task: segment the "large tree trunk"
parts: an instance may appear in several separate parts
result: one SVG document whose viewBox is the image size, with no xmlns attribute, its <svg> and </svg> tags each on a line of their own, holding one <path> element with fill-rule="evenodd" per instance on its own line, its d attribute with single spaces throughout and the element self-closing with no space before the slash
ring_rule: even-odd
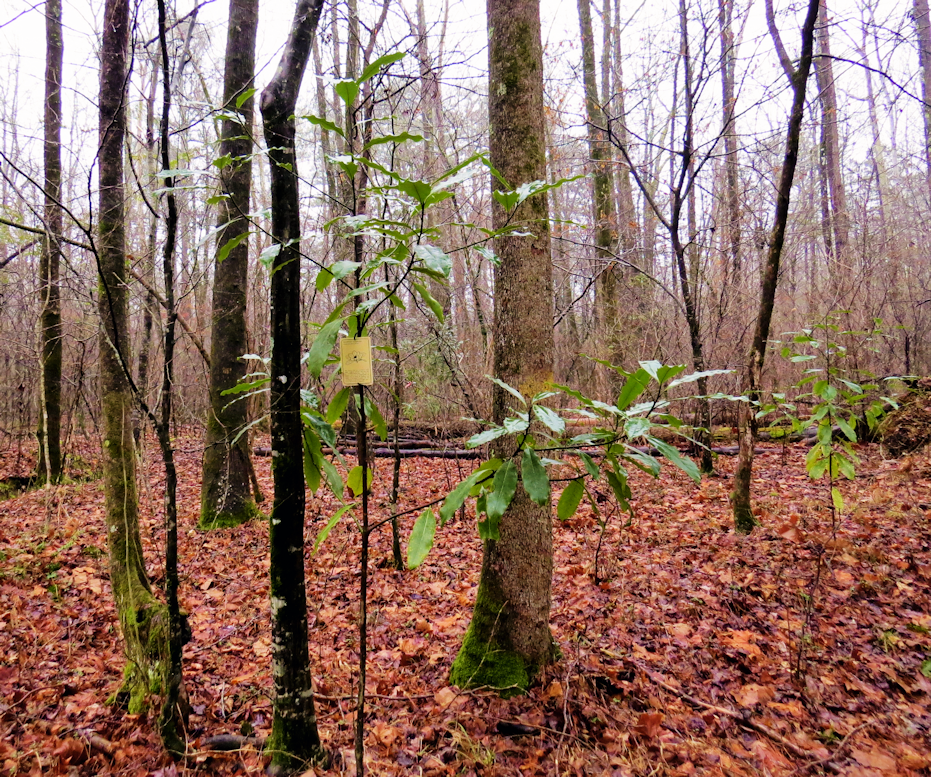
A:
<svg viewBox="0 0 931 777">
<path fill-rule="evenodd" d="M 101 53 L 99 112 L 99 225 L 98 229 L 100 390 L 103 413 L 103 473 L 111 584 L 123 633 L 128 664 L 124 689 L 129 693 L 129 712 L 141 712 L 153 676 L 160 676 L 167 651 L 167 620 L 165 608 L 153 595 L 145 571 L 139 527 L 132 425 L 132 398 L 128 381 L 129 367 L 128 304 L 124 222 L 123 158 L 129 17 L 128 0 L 106 0 Z"/>
<path fill-rule="evenodd" d="M 752 403 L 758 399 L 778 279 L 780 262 L 789 210 L 791 192 L 795 174 L 804 108 L 806 88 L 812 62 L 814 27 L 818 14 L 819 0 L 809 0 L 808 12 L 803 26 L 801 52 L 798 69 L 792 72 L 793 102 L 788 126 L 783 167 L 780 179 L 766 265 L 762 276 L 760 305 L 751 348 L 746 364 L 743 380 L 743 392 L 751 401 L 741 403 L 738 461 L 731 498 L 736 532 L 749 533 L 756 523 L 753 515 L 750 492 L 754 447 L 757 434 L 756 408 Z"/>
<path fill-rule="evenodd" d="M 60 433 L 61 417 L 62 328 L 60 306 L 59 267 L 61 250 L 60 237 L 62 233 L 61 183 L 61 84 L 63 53 L 61 0 L 46 0 L 46 49 L 44 143 L 45 190 L 44 219 L 46 232 L 40 264 L 40 282 L 42 305 L 40 321 L 41 337 L 41 395 L 38 437 L 39 445 L 38 478 L 54 483 L 60 478 L 62 466 Z"/>
<path fill-rule="evenodd" d="M 734 0 L 718 0 L 719 10 L 718 17 L 721 52 L 722 106 L 722 130 L 725 154 L 724 165 L 724 211 L 722 245 L 724 256 L 724 275 L 721 292 L 720 311 L 722 316 L 726 314 L 729 301 L 738 290 L 741 279 L 741 224 L 737 133 L 736 126 L 736 95 L 735 88 L 736 66 L 736 48 L 732 23 Z"/>
<path fill-rule="evenodd" d="M 304 531 L 305 488 L 300 407 L 301 370 L 300 359 L 300 221 L 294 116 L 296 101 L 322 7 L 322 0 L 299 0 L 289 36 L 275 75 L 262 94 L 261 103 L 265 141 L 269 152 L 272 210 L 272 237 L 281 248 L 273 264 L 271 283 L 271 432 L 273 453 L 272 466 L 275 493 L 270 523 L 270 586 L 275 694 L 273 728 L 266 748 L 272 752 L 271 772 L 282 773 L 303 770 L 308 762 L 326 758 L 318 734 L 309 664 L 307 611 L 304 569 Z"/>
<path fill-rule="evenodd" d="M 217 255 L 214 277 L 210 372 L 210 394 L 211 410 L 208 416 L 203 468 L 200 525 L 205 528 L 240 524 L 258 513 L 251 491 L 248 437 L 244 430 L 248 420 L 246 402 L 222 393 L 236 385 L 243 372 L 241 358 L 247 351 L 246 302 L 250 239 L 246 238 L 233 247 L 223 260 Z M 250 210 L 253 98 L 249 96 L 236 108 L 240 98 L 251 88 L 254 75 L 255 44 L 258 19 L 258 0 L 230 0 L 225 72 L 224 105 L 228 112 L 223 122 L 219 156 L 229 155 L 232 160 L 221 172 L 222 189 L 229 196 L 220 203 L 219 223 L 223 226 L 217 240 L 218 254 L 229 241 L 238 239 L 251 228 L 246 213 Z M 237 114 L 242 117 L 241 123 L 233 118 Z"/>
<path fill-rule="evenodd" d="M 535 505 L 520 485 L 500 524 L 500 539 L 486 541 L 472 621 L 451 671 L 451 682 L 461 686 L 490 686 L 509 694 L 525 690 L 543 666 L 553 659 L 554 647 L 549 625 L 552 566 L 551 507 Z M 502 262 L 495 272 L 494 375 L 529 397 L 544 389 L 552 379 L 553 331 L 553 293 L 546 197 L 535 196 L 522 203 L 515 217 L 532 235 L 499 237 L 494 244 Z M 542 54 L 538 0 L 488 0 L 490 160 L 512 187 L 546 177 L 544 129 Z M 493 398 L 493 417 L 499 424 L 507 413 L 509 394 L 496 385 Z M 504 227 L 507 215 L 497 203 L 493 207 L 493 227 Z"/>
</svg>

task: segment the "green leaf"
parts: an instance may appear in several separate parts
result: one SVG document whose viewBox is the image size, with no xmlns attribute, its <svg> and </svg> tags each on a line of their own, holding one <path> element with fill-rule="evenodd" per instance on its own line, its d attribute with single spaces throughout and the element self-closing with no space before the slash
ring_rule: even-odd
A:
<svg viewBox="0 0 931 777">
<path fill-rule="evenodd" d="M 470 438 L 467 443 L 467 448 L 474 448 L 488 443 L 506 434 L 507 430 L 503 427 L 495 427 L 477 434 Z"/>
<path fill-rule="evenodd" d="M 304 454 L 303 458 L 305 483 L 312 493 L 316 493 L 320 485 L 321 471 L 319 463 L 322 458 L 320 442 L 316 435 L 309 429 L 305 427 L 303 435 L 303 450 Z"/>
<path fill-rule="evenodd" d="M 326 289 L 334 279 L 333 274 L 326 268 L 321 268 L 318 273 L 315 280 L 315 287 L 318 291 L 322 291 Z"/>
<path fill-rule="evenodd" d="M 565 431 L 566 425 L 564 420 L 559 416 L 557 412 L 543 405 L 533 405 L 533 411 L 537 418 L 546 426 L 557 435 L 562 435 Z"/>
<path fill-rule="evenodd" d="M 831 492 L 833 507 L 837 513 L 842 513 L 844 509 L 844 501 L 841 493 L 836 487 L 832 487 Z"/>
<path fill-rule="evenodd" d="M 439 517 L 442 525 L 448 521 L 462 505 L 467 497 L 470 491 L 479 481 L 487 476 L 487 471 L 484 471 L 480 468 L 474 472 L 449 493 L 439 511 Z"/>
<path fill-rule="evenodd" d="M 406 56 L 406 52 L 392 52 L 377 59 L 368 65 L 363 71 L 357 83 L 363 83 L 373 77 L 382 67 L 386 67 L 396 62 L 401 60 Z"/>
<path fill-rule="evenodd" d="M 599 479 L 600 472 L 599 468 L 590 455 L 584 451 L 580 451 L 579 455 L 588 474 L 595 480 Z"/>
<path fill-rule="evenodd" d="M 407 569 L 414 569 L 423 563 L 433 546 L 436 528 L 436 519 L 432 510 L 428 507 L 420 515 L 415 522 L 409 538 L 407 550 Z"/>
<path fill-rule="evenodd" d="M 211 164 L 221 170 L 232 163 L 232 158 L 231 154 L 226 154 L 221 156 L 214 160 Z"/>
<path fill-rule="evenodd" d="M 246 88 L 237 98 L 235 102 L 235 106 L 237 110 L 241 109 L 244 104 L 257 92 L 257 88 Z"/>
<path fill-rule="evenodd" d="M 416 245 L 414 251 L 415 256 L 429 269 L 434 272 L 441 274 L 444 278 L 448 278 L 452 268 L 452 261 L 451 257 L 439 248 L 435 246 L 426 244 Z"/>
<path fill-rule="evenodd" d="M 576 511 L 580 503 L 585 490 L 584 483 L 581 479 L 574 479 L 566 486 L 561 495 L 557 505 L 557 515 L 559 519 L 564 521 L 571 517 Z"/>
<path fill-rule="evenodd" d="M 363 469 L 361 465 L 356 465 L 348 474 L 346 483 L 355 496 L 359 496 L 362 492 L 363 488 Z M 371 492 L 374 474 L 371 469 L 367 469 L 365 487 L 367 491 Z"/>
<path fill-rule="evenodd" d="M 643 392 L 650 381 L 651 377 L 647 370 L 640 368 L 631 376 L 627 380 L 621 390 L 616 403 L 616 407 L 621 410 L 626 410 Z"/>
<path fill-rule="evenodd" d="M 660 473 L 661 469 L 660 463 L 652 456 L 634 448 L 630 447 L 624 452 L 624 459 L 628 461 L 654 477 L 658 477 Z"/>
<path fill-rule="evenodd" d="M 626 477 L 618 474 L 610 470 L 606 471 L 606 478 L 611 486 L 616 498 L 622 507 L 626 507 L 631 496 L 631 492 Z"/>
<path fill-rule="evenodd" d="M 317 436 L 332 449 L 336 450 L 337 444 L 335 431 L 330 424 L 315 412 L 308 412 L 305 408 L 302 412 L 302 419 L 307 427 L 312 429 Z"/>
<path fill-rule="evenodd" d="M 342 260 L 334 263 L 327 268 L 337 281 L 351 274 L 357 269 L 361 267 L 361 263 L 347 260 Z"/>
<path fill-rule="evenodd" d="M 227 241 L 218 251 L 216 255 L 216 259 L 217 263 L 222 263 L 236 247 L 249 237 L 249 232 L 245 232 Z"/>
<path fill-rule="evenodd" d="M 387 440 L 388 434 L 387 426 L 385 420 L 376 404 L 366 394 L 364 400 L 364 404 L 367 418 L 371 421 L 374 427 L 375 431 L 379 438 L 383 441 Z"/>
<path fill-rule="evenodd" d="M 363 151 L 367 150 L 378 145 L 389 143 L 421 142 L 424 140 L 423 136 L 411 134 L 407 132 L 403 132 L 395 135 L 387 135 L 378 137 L 365 144 Z"/>
<path fill-rule="evenodd" d="M 441 305 L 430 293 L 424 285 L 414 282 L 412 285 L 416 292 L 428 306 L 440 323 L 443 323 L 445 319 L 444 313 Z"/>
<path fill-rule="evenodd" d="M 832 455 L 836 460 L 837 466 L 843 476 L 850 480 L 855 479 L 855 470 L 853 462 L 842 454 L 836 453 Z"/>
<path fill-rule="evenodd" d="M 498 520 L 503 515 L 515 495 L 518 479 L 517 470 L 513 460 L 507 459 L 495 474 L 492 485 L 492 491 L 487 498 L 487 516 L 493 521 Z"/>
<path fill-rule="evenodd" d="M 350 509 L 355 506 L 355 503 L 350 503 L 339 509 L 330 519 L 317 535 L 312 550 L 312 554 L 315 554 L 319 547 L 326 539 L 331 531 L 337 524 L 344 514 Z"/>
<path fill-rule="evenodd" d="M 857 437 L 855 432 L 846 419 L 838 417 L 836 420 L 839 428 L 851 442 L 857 442 Z"/>
<path fill-rule="evenodd" d="M 644 436 L 648 434 L 652 425 L 649 419 L 644 417 L 635 416 L 627 418 L 624 425 L 624 431 L 627 438 L 632 440 Z"/>
<path fill-rule="evenodd" d="M 478 531 L 480 538 L 483 542 L 490 540 L 498 541 L 500 538 L 499 527 L 500 529 L 500 518 L 494 519 L 489 517 L 484 520 L 478 520 Z"/>
<path fill-rule="evenodd" d="M 341 80 L 334 85 L 334 90 L 348 107 L 352 106 L 359 92 L 359 83 L 353 80 Z"/>
<path fill-rule="evenodd" d="M 353 392 L 352 387 L 344 387 L 333 397 L 328 406 L 326 412 L 326 420 L 329 424 L 333 424 L 337 419 L 341 418 L 347 407 L 349 399 Z"/>
<path fill-rule="evenodd" d="M 343 322 L 341 318 L 336 318 L 323 326 L 315 339 L 307 356 L 307 364 L 310 374 L 315 378 L 319 378 L 323 367 L 333 348 Z"/>
<path fill-rule="evenodd" d="M 698 467 L 692 460 L 687 457 L 683 457 L 675 447 L 663 441 L 656 438 L 648 437 L 650 444 L 657 448 L 663 456 L 684 472 L 696 483 L 701 483 L 701 475 Z"/>
<path fill-rule="evenodd" d="M 531 448 L 525 448 L 522 457 L 521 477 L 524 487 L 532 501 L 542 506 L 549 504 L 551 491 L 549 478 L 544 467 L 535 451 Z"/>
<path fill-rule="evenodd" d="M 247 392 L 268 384 L 271 379 L 267 376 L 263 376 L 253 381 L 239 382 L 234 386 L 221 392 L 221 395 L 233 395 Z"/>
<path fill-rule="evenodd" d="M 330 120 L 311 114 L 302 116 L 302 118 L 315 125 L 344 137 L 344 133 L 340 127 Z"/>
<path fill-rule="evenodd" d="M 424 206 L 433 190 L 430 184 L 424 180 L 400 179 L 395 183 L 395 188 L 415 200 L 419 205 Z"/>
<path fill-rule="evenodd" d="M 326 478 L 329 489 L 340 501 L 344 501 L 344 484 L 338 471 L 331 461 L 327 457 L 322 457 L 319 463 L 322 470 Z"/>
<path fill-rule="evenodd" d="M 517 390 L 498 378 L 489 376 L 489 380 L 505 390 L 517 399 L 522 405 L 526 406 L 527 403 L 523 396 Z"/>
<path fill-rule="evenodd" d="M 275 260 L 279 254 L 282 248 L 281 244 L 276 242 L 271 244 L 261 251 L 259 258 L 260 263 L 267 269 L 271 268 Z"/>
<path fill-rule="evenodd" d="M 692 373 L 672 381 L 667 388 L 671 389 L 684 384 L 694 382 L 700 379 L 720 375 L 731 374 L 735 370 L 723 369 L 717 369 L 713 370 L 708 370 Z"/>
<path fill-rule="evenodd" d="M 920 667 L 920 671 L 923 676 L 927 678 L 931 679 L 931 656 L 922 662 Z"/>
</svg>

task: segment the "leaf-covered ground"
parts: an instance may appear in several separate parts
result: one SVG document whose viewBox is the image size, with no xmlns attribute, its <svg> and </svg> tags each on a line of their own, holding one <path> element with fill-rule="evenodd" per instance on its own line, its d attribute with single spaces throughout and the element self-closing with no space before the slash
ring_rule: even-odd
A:
<svg viewBox="0 0 931 777">
<path fill-rule="evenodd" d="M 866 447 L 856 481 L 841 483 L 847 509 L 832 532 L 827 487 L 807 481 L 804 446 L 771 449 L 757 459 L 755 493 L 763 527 L 745 540 L 731 533 L 727 499 L 733 460 L 718 460 L 719 476 L 697 487 L 667 466 L 660 480 L 634 476 L 634 518 L 616 514 L 607 495 L 595 499 L 609 524 L 602 538 L 590 506 L 556 529 L 552 625 L 563 655 L 529 696 L 502 701 L 489 692 L 461 692 L 447 685 L 448 670 L 469 619 L 482 552 L 472 516 L 458 517 L 438 532 L 436 547 L 421 569 L 403 573 L 390 568 L 390 531 L 377 535 L 371 576 L 367 756 L 371 774 L 592 775 L 790 775 L 834 773 L 860 777 L 930 773 L 931 765 L 931 595 L 931 462 L 927 456 L 888 462 Z M 263 522 L 207 534 L 194 530 L 199 488 L 199 440 L 180 438 L 182 599 L 195 637 L 183 653 L 191 707 L 190 760 L 173 766 L 161 754 L 150 716 L 131 716 L 106 704 L 121 680 L 122 656 L 109 589 L 100 482 L 93 480 L 15 496 L 0 503 L 0 772 L 12 774 L 261 774 L 263 757 L 249 747 L 227 755 L 201 752 L 201 739 L 221 733 L 268 732 L 271 720 L 267 534 Z M 352 774 L 352 728 L 357 656 L 357 533 L 344 521 L 307 563 L 311 653 L 322 737 L 333 756 L 332 773 Z M 401 510 L 436 499 L 468 473 L 472 463 L 416 458 L 403 461 Z M 162 477 L 151 445 L 142 485 L 145 541 L 153 579 L 160 579 Z M 378 460 L 374 521 L 387 515 L 390 461 Z M 334 499 L 310 500 L 307 518 L 310 541 L 334 509 Z M 1 454 L 0 475 L 25 474 L 32 461 L 10 449 Z M 270 494 L 269 459 L 257 459 L 260 481 Z M 88 443 L 82 453 L 82 475 L 93 470 L 95 453 Z"/>
</svg>

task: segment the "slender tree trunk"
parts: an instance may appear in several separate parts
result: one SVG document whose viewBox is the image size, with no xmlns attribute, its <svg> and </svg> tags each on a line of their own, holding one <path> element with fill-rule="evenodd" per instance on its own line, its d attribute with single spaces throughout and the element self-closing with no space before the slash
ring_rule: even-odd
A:
<svg viewBox="0 0 931 777">
<path fill-rule="evenodd" d="M 914 0 L 914 19 L 917 37 L 922 89 L 922 109 L 924 124 L 924 144 L 929 205 L 931 205 L 931 17 L 928 0 Z"/>
<path fill-rule="evenodd" d="M 793 102 L 788 126 L 784 159 L 779 185 L 767 259 L 762 278 L 760 304 L 751 349 L 747 359 L 743 381 L 743 392 L 750 401 L 741 403 L 738 461 L 731 498 L 736 532 L 749 533 L 755 526 L 750 493 L 754 449 L 757 433 L 756 408 L 754 404 L 760 396 L 761 379 L 775 299 L 780 262 L 789 210 L 791 192 L 795 174 L 804 109 L 806 88 L 812 62 L 814 30 L 819 8 L 819 0 L 809 0 L 808 10 L 802 30 L 801 54 L 798 68 L 792 73 Z"/>
<path fill-rule="evenodd" d="M 830 202 L 830 230 L 833 240 L 827 250 L 834 253 L 830 256 L 832 272 L 839 278 L 843 271 L 836 263 L 844 261 L 844 256 L 849 240 L 849 217 L 846 200 L 846 192 L 842 174 L 840 145 L 838 127 L 838 109 L 830 47 L 829 19 L 826 0 L 821 0 L 819 15 L 820 19 L 817 34 L 819 56 L 815 68 L 822 112 L 822 124 L 824 157 Z"/>
<path fill-rule="evenodd" d="M 228 197 L 220 202 L 218 246 L 214 275 L 210 372 L 210 410 L 208 417 L 203 467 L 200 524 L 203 528 L 240 524 L 258 513 L 251 492 L 247 422 L 248 404 L 223 393 L 235 386 L 244 371 L 240 357 L 247 352 L 246 304 L 250 239 L 241 237 L 251 229 L 247 215 L 250 211 L 253 99 L 245 91 L 252 87 L 259 0 L 231 0 L 227 42 L 224 105 L 228 112 L 223 121 L 219 156 L 232 159 L 221 171 L 222 189 Z M 219 254 L 230 242 L 239 240 L 224 259 Z M 241 122 L 231 117 L 237 114 L 243 118 Z"/>
<path fill-rule="evenodd" d="M 535 505 L 520 485 L 500 524 L 500 539 L 485 541 L 481 576 L 471 623 L 452 669 L 451 682 L 464 687 L 491 686 L 507 694 L 523 692 L 555 654 L 549 624 L 552 558 L 551 508 Z M 546 177 L 544 131 L 542 51 L 538 0 L 488 0 L 490 160 L 512 187 Z M 523 202 L 515 217 L 527 225 L 530 236 L 505 236 L 494 241 L 501 263 L 495 272 L 494 374 L 529 397 L 544 389 L 552 379 L 553 339 L 553 289 L 546 197 L 537 195 Z M 493 418 L 500 423 L 507 412 L 509 394 L 496 385 L 493 396 Z M 493 207 L 493 227 L 502 228 L 507 216 L 497 202 Z"/>
<path fill-rule="evenodd" d="M 270 771 L 281 774 L 305 769 L 308 762 L 326 760 L 317 729 L 309 662 L 307 612 L 304 570 L 304 532 L 305 489 L 300 402 L 301 375 L 300 356 L 300 221 L 294 115 L 297 96 L 310 53 L 323 2 L 319 0 L 298 0 L 293 23 L 275 75 L 261 95 L 261 110 L 271 178 L 272 236 L 281 249 L 274 261 L 271 282 L 271 376 L 271 430 L 273 454 L 272 468 L 275 491 L 270 526 L 270 581 L 275 695 L 272 733 L 266 747 L 272 754 Z"/>
<path fill-rule="evenodd" d="M 725 191 L 723 243 L 725 248 L 724 277 L 721 293 L 721 311 L 724 315 L 732 291 L 736 291 L 741 281 L 741 224 L 737 132 L 736 127 L 736 95 L 735 90 L 736 48 L 732 23 L 734 0 L 718 0 L 719 12 L 718 16 L 721 51 L 722 106 L 722 120 L 725 156 L 724 163 L 724 177 Z"/>
<path fill-rule="evenodd" d="M 45 190 L 44 217 L 46 234 L 44 238 L 40 267 L 42 309 L 40 318 L 42 363 L 41 398 L 38 436 L 39 444 L 38 478 L 49 482 L 57 482 L 61 475 L 62 466 L 60 433 L 61 415 L 62 328 L 60 305 L 59 268 L 61 250 L 60 237 L 62 233 L 61 186 L 61 84 L 63 53 L 61 0 L 46 0 L 46 47 L 44 143 Z"/>
<path fill-rule="evenodd" d="M 606 359 L 619 366 L 625 359 L 619 334 L 622 312 L 621 307 L 622 285 L 620 281 L 620 272 L 614 261 L 617 233 L 617 214 L 615 208 L 613 175 L 610 164 L 610 146 L 603 134 L 606 123 L 602 100 L 598 93 L 590 0 L 578 0 L 577 4 L 579 17 L 588 142 L 591 170 L 592 200 L 596 263 L 596 302 L 597 336 L 606 349 Z M 620 386 L 619 374 L 612 370 L 599 370 L 602 374 L 604 399 L 615 397 Z"/>
<path fill-rule="evenodd" d="M 128 304 L 124 222 L 123 154 L 126 121 L 125 112 L 129 15 L 128 0 L 107 0 L 105 4 L 101 56 L 99 111 L 99 218 L 98 231 L 100 388 L 103 419 L 103 474 L 111 582 L 128 657 L 124 690 L 129 696 L 129 712 L 138 713 L 143 709 L 152 678 L 161 676 L 161 665 L 167 654 L 167 609 L 153 595 L 145 570 L 139 527 L 132 425 L 132 398 L 128 381 L 129 369 Z"/>
</svg>

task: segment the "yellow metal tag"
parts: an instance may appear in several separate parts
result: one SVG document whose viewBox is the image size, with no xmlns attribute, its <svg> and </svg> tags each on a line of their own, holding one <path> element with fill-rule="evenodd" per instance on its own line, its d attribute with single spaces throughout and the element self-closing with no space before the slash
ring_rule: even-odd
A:
<svg viewBox="0 0 931 777">
<path fill-rule="evenodd" d="M 359 337 L 357 338 L 344 338 L 340 341 L 341 375 L 343 386 L 366 385 L 373 385 L 373 367 L 370 337 Z"/>
</svg>

